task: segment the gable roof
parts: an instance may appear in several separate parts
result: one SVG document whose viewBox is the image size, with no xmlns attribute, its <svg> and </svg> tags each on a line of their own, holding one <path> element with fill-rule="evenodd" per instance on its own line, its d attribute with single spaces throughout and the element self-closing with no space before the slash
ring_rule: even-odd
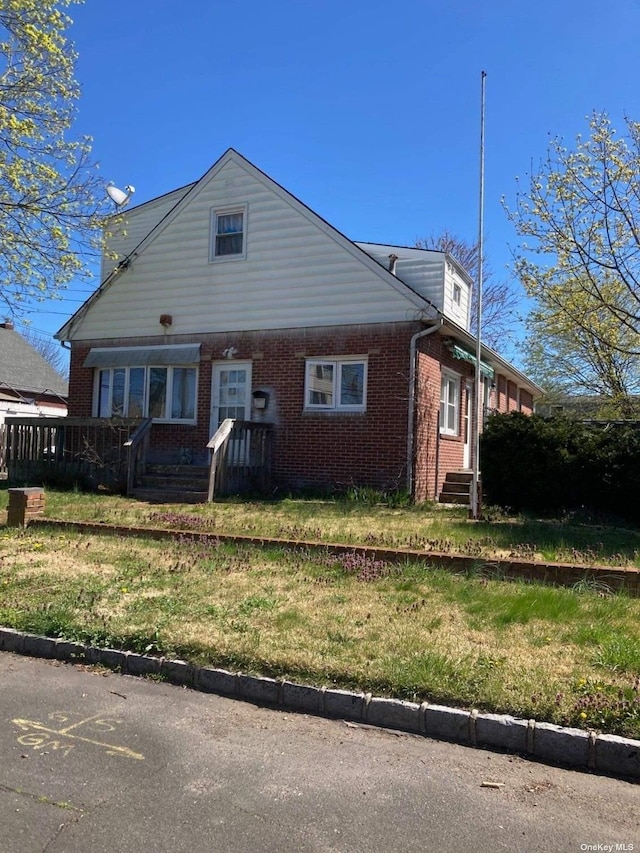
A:
<svg viewBox="0 0 640 853">
<path fill-rule="evenodd" d="M 17 331 L 3 323 L 0 327 L 0 385 L 22 392 L 32 392 L 37 394 L 48 392 L 58 396 L 66 397 L 68 393 L 68 384 L 46 360 Z"/>
<path fill-rule="evenodd" d="M 439 315 L 438 310 L 428 299 L 388 270 L 356 243 L 352 241 L 282 186 L 232 148 L 229 148 L 197 182 L 185 186 L 177 201 L 161 218 L 115 268 L 112 272 L 106 275 L 96 290 L 54 336 L 59 339 L 67 341 L 75 324 L 104 292 L 109 289 L 125 270 L 152 245 L 181 213 L 187 205 L 191 204 L 224 167 L 231 161 L 240 166 L 254 178 L 275 193 L 326 235 L 355 258 L 375 276 L 403 297 L 415 312 L 424 312 L 432 319 Z M 131 212 L 138 212 L 150 201 L 133 208 Z"/>
</svg>

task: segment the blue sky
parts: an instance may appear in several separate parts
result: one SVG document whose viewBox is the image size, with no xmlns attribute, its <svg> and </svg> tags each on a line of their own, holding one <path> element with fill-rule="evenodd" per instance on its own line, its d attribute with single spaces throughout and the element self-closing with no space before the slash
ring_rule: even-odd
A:
<svg viewBox="0 0 640 853">
<path fill-rule="evenodd" d="M 516 181 L 544 156 L 549 136 L 561 135 L 571 144 L 593 110 L 606 110 L 619 128 L 624 114 L 640 120 L 639 70 L 640 0 L 565 0 L 458 2 L 355 0 L 237 0 L 233 3 L 210 0 L 91 0 L 70 10 L 74 21 L 70 33 L 79 54 L 77 75 L 82 91 L 76 130 L 94 137 L 94 154 L 105 180 L 136 186 L 136 205 L 200 177 L 230 145 L 235 148 L 352 239 L 411 245 L 418 238 L 448 230 L 474 241 L 478 230 L 480 74 L 486 70 L 486 156 L 485 253 L 496 275 L 506 278 L 515 235 L 499 203 L 502 196 L 513 199 Z M 63 301 L 43 303 L 31 315 L 32 329 L 47 333 L 57 330 L 90 292 L 85 284 L 70 288 Z"/>
</svg>

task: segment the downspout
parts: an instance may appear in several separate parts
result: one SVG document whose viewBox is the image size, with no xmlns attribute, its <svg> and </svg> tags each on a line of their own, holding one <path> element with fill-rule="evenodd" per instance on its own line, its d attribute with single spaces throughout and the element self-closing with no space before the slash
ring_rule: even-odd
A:
<svg viewBox="0 0 640 853">
<path fill-rule="evenodd" d="M 413 458 L 414 436 L 415 408 L 417 344 L 418 340 L 439 331 L 442 327 L 444 318 L 440 317 L 436 324 L 420 331 L 413 335 L 410 342 L 410 363 L 409 386 L 408 428 L 407 435 L 407 489 L 410 495 L 413 499 L 414 481 L 413 470 L 414 462 Z"/>
</svg>

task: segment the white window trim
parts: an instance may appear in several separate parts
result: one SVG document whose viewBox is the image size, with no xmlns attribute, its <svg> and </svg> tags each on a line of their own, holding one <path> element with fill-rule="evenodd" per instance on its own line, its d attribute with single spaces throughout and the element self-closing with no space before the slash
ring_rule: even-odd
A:
<svg viewBox="0 0 640 853">
<path fill-rule="evenodd" d="M 453 282 L 453 286 L 452 299 L 453 302 L 456 306 L 461 307 L 462 293 L 462 286 L 457 282 Z"/>
<path fill-rule="evenodd" d="M 125 370 L 125 401 L 128 397 L 131 369 L 140 368 L 145 371 L 143 394 L 143 417 L 148 417 L 149 396 L 148 391 L 149 371 L 155 367 L 167 370 L 167 395 L 165 401 L 165 411 L 170 410 L 171 396 L 170 390 L 173 386 L 173 369 L 195 369 L 194 400 L 194 419 L 183 419 L 166 417 L 160 418 L 153 418 L 153 423 L 168 424 L 197 425 L 197 417 L 199 372 L 197 364 L 161 365 L 149 365 L 143 366 L 131 364 L 126 366 L 97 368 L 94 371 L 94 385 L 92 407 L 92 417 L 99 417 L 100 374 L 108 370 L 111 374 L 109 389 L 108 410 L 112 410 L 113 384 L 113 370 Z"/>
<path fill-rule="evenodd" d="M 210 209 L 209 262 L 212 263 L 220 263 L 237 261 L 246 259 L 247 249 L 247 223 L 248 225 L 247 204 L 226 207 Z M 216 246 L 217 226 L 217 216 L 230 215 L 236 213 L 243 213 L 243 249 L 241 253 L 235 254 L 216 255 L 215 250 Z"/>
<path fill-rule="evenodd" d="M 440 406 L 442 406 L 443 386 L 445 382 L 455 381 L 456 390 L 454 403 L 455 421 L 455 426 L 453 430 L 449 429 L 441 418 L 440 429 L 440 433 L 443 435 L 453 436 L 457 437 L 460 433 L 461 379 L 461 375 L 447 369 L 443 368 L 441 372 L 441 381 Z M 451 404 L 447 399 L 447 406 Z"/>
<path fill-rule="evenodd" d="M 368 362 L 367 356 L 334 356 L 326 358 L 316 357 L 305 358 L 304 401 L 304 410 L 318 412 L 366 412 L 367 404 Z M 338 401 L 338 391 L 340 387 L 339 379 L 343 365 L 363 364 L 363 400 L 361 404 L 340 405 Z M 333 381 L 332 394 L 333 404 L 313 404 L 309 402 L 309 369 L 310 365 L 333 365 Z"/>
</svg>

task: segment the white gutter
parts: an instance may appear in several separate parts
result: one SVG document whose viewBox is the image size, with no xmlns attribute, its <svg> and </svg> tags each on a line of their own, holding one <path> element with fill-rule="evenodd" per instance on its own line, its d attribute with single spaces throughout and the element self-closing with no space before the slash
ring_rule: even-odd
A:
<svg viewBox="0 0 640 853">
<path fill-rule="evenodd" d="M 407 489 L 410 495 L 413 499 L 414 478 L 413 473 L 414 461 L 413 457 L 415 408 L 416 370 L 417 344 L 418 340 L 440 330 L 444 322 L 441 316 L 436 324 L 420 331 L 413 335 L 410 342 L 410 363 L 409 388 L 407 446 Z"/>
</svg>

